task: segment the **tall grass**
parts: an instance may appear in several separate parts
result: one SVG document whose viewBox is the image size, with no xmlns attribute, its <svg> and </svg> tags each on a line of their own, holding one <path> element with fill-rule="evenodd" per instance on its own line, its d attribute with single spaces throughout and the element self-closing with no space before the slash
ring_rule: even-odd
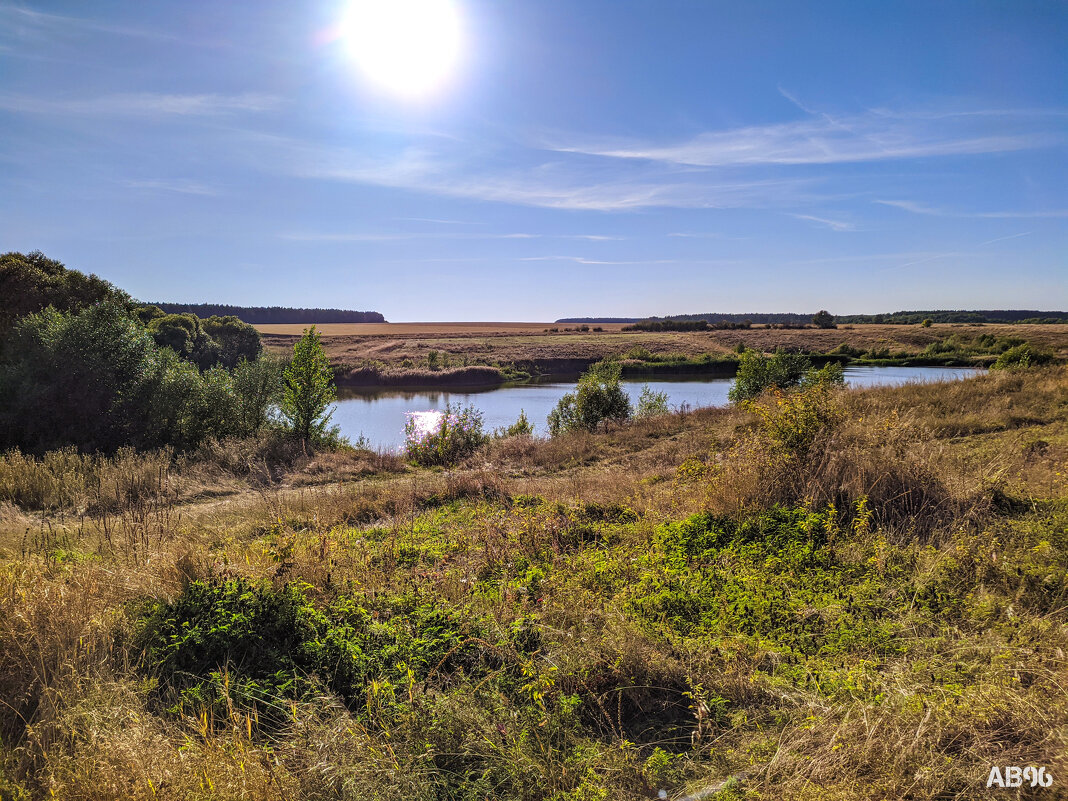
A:
<svg viewBox="0 0 1068 801">
<path fill-rule="evenodd" d="M 967 382 L 761 398 L 755 407 L 657 416 L 599 434 L 497 439 L 449 471 L 413 469 L 370 453 L 300 456 L 263 478 L 246 468 L 257 446 L 218 445 L 174 467 L 165 454 L 119 455 L 112 463 L 65 452 L 38 459 L 4 456 L 4 501 L 44 514 L 0 521 L 0 797 L 9 798 L 141 799 L 383 799 L 500 798 L 515 801 L 670 798 L 932 799 L 981 797 L 991 764 L 1042 764 L 1058 777 L 1068 768 L 1068 619 L 1068 373 L 1061 368 L 983 376 Z M 377 664 L 343 696 L 292 693 L 284 675 L 263 703 L 279 704 L 273 724 L 237 690 L 247 671 L 237 656 L 219 667 L 216 702 L 172 708 L 168 673 L 154 669 L 139 638 L 147 608 L 170 608 L 194 582 L 219 588 L 239 578 L 261 588 L 262 601 L 299 588 L 304 619 L 329 619 L 334 652 Z M 232 495 L 207 497 L 204 488 L 225 474 Z M 186 689 L 212 678 L 184 676 Z M 300 687 L 330 678 L 300 675 Z M 53 510 L 84 508 L 76 519 Z"/>
</svg>

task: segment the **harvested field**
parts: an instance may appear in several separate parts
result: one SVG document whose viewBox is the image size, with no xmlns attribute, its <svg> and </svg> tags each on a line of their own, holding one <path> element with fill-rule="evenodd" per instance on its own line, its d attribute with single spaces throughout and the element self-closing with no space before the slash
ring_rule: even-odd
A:
<svg viewBox="0 0 1068 801">
<path fill-rule="evenodd" d="M 1068 325 L 937 324 L 930 327 L 895 325 L 858 325 L 827 329 L 779 329 L 756 327 L 746 330 L 721 330 L 701 332 L 623 332 L 621 324 L 599 324 L 603 331 L 565 331 L 566 325 L 547 323 L 464 323 L 327 324 L 320 327 L 326 349 L 334 365 L 346 370 L 369 368 L 386 371 L 427 367 L 431 352 L 437 352 L 442 367 L 534 364 L 551 371 L 553 364 L 574 364 L 576 360 L 592 361 L 641 348 L 656 356 L 678 355 L 692 359 L 703 354 L 724 355 L 741 346 L 769 352 L 781 347 L 823 354 L 845 344 L 859 350 L 880 349 L 918 355 L 929 345 L 953 337 L 969 340 L 982 335 L 1019 338 L 1049 349 L 1064 357 L 1068 356 Z M 289 351 L 304 327 L 300 326 L 258 326 L 268 350 Z"/>
</svg>

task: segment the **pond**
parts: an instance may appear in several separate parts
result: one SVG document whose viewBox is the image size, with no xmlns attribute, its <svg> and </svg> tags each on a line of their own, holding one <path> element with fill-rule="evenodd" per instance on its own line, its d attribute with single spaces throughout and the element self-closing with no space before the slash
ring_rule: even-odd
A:
<svg viewBox="0 0 1068 801">
<path fill-rule="evenodd" d="M 409 414 L 443 410 L 448 403 L 454 408 L 471 405 L 483 412 L 486 432 L 513 424 L 522 409 L 538 435 L 547 434 L 546 417 L 564 394 L 575 390 L 576 382 L 570 381 L 510 385 L 484 391 L 401 391 L 345 392 L 335 405 L 332 423 L 340 426 L 341 433 L 354 442 L 362 436 L 370 447 L 396 449 L 403 445 L 405 424 Z M 654 391 L 665 392 L 671 407 L 687 405 L 691 408 L 726 405 L 733 378 L 698 378 L 681 376 L 673 379 L 662 376 L 653 379 L 627 379 L 621 382 L 634 404 L 647 383 Z M 855 387 L 902 384 L 908 382 L 934 382 L 958 380 L 982 372 L 973 368 L 951 367 L 850 367 L 845 370 L 846 383 Z"/>
</svg>

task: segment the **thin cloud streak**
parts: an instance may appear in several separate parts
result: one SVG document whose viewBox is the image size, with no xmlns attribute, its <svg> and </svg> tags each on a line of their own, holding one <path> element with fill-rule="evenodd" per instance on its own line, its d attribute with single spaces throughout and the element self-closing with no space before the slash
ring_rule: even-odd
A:
<svg viewBox="0 0 1068 801">
<path fill-rule="evenodd" d="M 875 203 L 896 208 L 916 214 L 930 216 L 960 218 L 995 219 L 1063 218 L 1068 216 L 1068 209 L 1024 211 L 965 212 L 936 208 L 912 201 L 892 200 L 874 200 Z"/>
<path fill-rule="evenodd" d="M 79 98 L 49 99 L 17 94 L 0 94 L 0 110 L 17 113 L 92 116 L 205 116 L 241 113 L 256 113 L 274 110 L 280 106 L 281 99 L 270 94 L 248 93 L 233 95 L 197 94 L 128 93 L 108 95 L 89 99 Z"/>
<path fill-rule="evenodd" d="M 622 159 L 634 159 L 702 167 L 829 164 L 1006 152 L 1050 146 L 1064 140 L 1063 134 L 1036 125 L 1043 117 L 1030 110 L 1024 113 L 1006 111 L 997 116 L 965 112 L 934 117 L 881 111 L 835 117 L 810 110 L 783 91 L 783 95 L 815 118 L 702 133 L 685 142 L 667 146 L 644 143 L 606 143 L 550 145 L 551 150 Z M 975 126 L 978 117 L 989 124 Z M 1059 110 L 1052 110 L 1049 116 L 1060 116 Z"/>
<path fill-rule="evenodd" d="M 278 234 L 276 238 L 294 241 L 321 242 L 376 242 L 418 240 L 524 240 L 550 238 L 555 239 L 595 241 L 622 241 L 623 237 L 614 237 L 598 235 L 555 235 L 524 233 L 469 233 L 423 232 L 387 234 L 369 233 L 337 233 L 293 232 Z"/>
<path fill-rule="evenodd" d="M 178 37 L 164 32 L 139 28 L 101 23 L 87 18 L 47 13 L 0 3 L 0 18 L 9 29 L 17 35 L 34 33 L 41 34 L 69 31 L 80 31 L 165 41 L 181 41 Z"/>
<path fill-rule="evenodd" d="M 372 185 L 458 198 L 564 210 L 621 212 L 655 208 L 755 208 L 782 205 L 796 200 L 800 188 L 812 182 L 805 179 L 790 179 L 716 182 L 699 175 L 697 181 L 685 182 L 674 176 L 644 172 L 633 177 L 619 177 L 617 171 L 589 170 L 588 165 L 554 164 L 533 165 L 525 169 L 508 168 L 498 173 L 487 173 L 482 165 L 474 165 L 463 159 L 450 159 L 420 148 L 411 148 L 394 157 L 376 160 L 345 150 L 319 148 L 299 143 L 283 144 L 284 156 L 261 162 L 280 165 L 299 177 Z"/>
<path fill-rule="evenodd" d="M 823 225 L 830 228 L 835 231 L 844 232 L 851 232 L 856 230 L 855 225 L 848 222 L 835 220 L 811 215 L 794 213 L 789 215 L 797 219 L 813 222 Z"/>
<path fill-rule="evenodd" d="M 179 180 L 175 181 L 153 180 L 140 181 L 136 180 L 121 181 L 122 186 L 133 189 L 153 190 L 202 196 L 215 196 L 219 194 L 218 190 L 210 186 L 196 182 Z"/>
<path fill-rule="evenodd" d="M 1035 232 L 1024 232 L 1002 237 L 997 238 L 980 243 L 979 246 L 989 245 L 995 243 L 1014 239 L 1030 235 Z"/>
</svg>

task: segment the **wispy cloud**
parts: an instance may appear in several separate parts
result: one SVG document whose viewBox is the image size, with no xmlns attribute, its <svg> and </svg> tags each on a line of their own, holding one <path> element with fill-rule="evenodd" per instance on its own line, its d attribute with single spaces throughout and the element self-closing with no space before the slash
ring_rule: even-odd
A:
<svg viewBox="0 0 1068 801">
<path fill-rule="evenodd" d="M 979 246 L 983 246 L 1031 235 L 1035 232 L 1028 231 L 985 241 L 979 244 Z"/>
<path fill-rule="evenodd" d="M 58 33 L 82 32 L 97 33 L 157 40 L 178 41 L 178 37 L 167 32 L 136 27 L 104 23 L 88 18 L 48 13 L 6 4 L 0 4 L 0 22 L 9 33 L 21 37 L 30 37 Z"/>
<path fill-rule="evenodd" d="M 835 116 L 811 110 L 784 91 L 779 91 L 811 116 L 790 122 L 705 132 L 683 142 L 672 144 L 614 141 L 549 144 L 552 150 L 623 159 L 635 159 L 703 167 L 828 164 L 1005 152 L 1048 146 L 1062 141 L 1064 135 L 1046 124 L 1046 117 L 1062 117 L 1062 111 L 1054 109 L 1044 115 L 1033 110 L 971 111 L 933 115 L 879 110 Z"/>
<path fill-rule="evenodd" d="M 160 191 L 203 196 L 213 196 L 219 194 L 218 190 L 208 185 L 194 181 L 182 180 L 127 180 L 121 182 L 123 186 L 133 189 Z"/>
<path fill-rule="evenodd" d="M 210 94 L 172 94 L 147 92 L 106 95 L 94 98 L 48 98 L 8 93 L 0 94 L 0 110 L 19 113 L 36 114 L 112 116 L 205 116 L 244 113 L 256 113 L 270 111 L 280 106 L 280 98 L 273 95 L 258 93 L 247 93 L 232 95 Z"/>
<path fill-rule="evenodd" d="M 426 148 L 411 148 L 390 157 L 375 159 L 351 150 L 315 147 L 301 142 L 281 145 L 284 154 L 266 161 L 302 177 L 373 185 L 467 199 L 564 210 L 629 211 L 660 207 L 687 208 L 733 208 L 781 205 L 793 201 L 810 181 L 803 179 L 752 180 L 720 180 L 702 176 L 665 175 L 662 171 L 607 169 L 603 166 L 569 161 L 532 164 L 525 168 L 513 166 L 530 158 L 531 153 L 522 153 L 495 172 L 481 159 L 442 154 Z"/>
<path fill-rule="evenodd" d="M 671 232 L 667 234 L 668 237 L 681 238 L 715 239 L 719 239 L 724 238 L 722 233 L 715 232 Z"/>
<path fill-rule="evenodd" d="M 855 231 L 856 227 L 853 223 L 804 214 L 798 214 L 794 213 L 789 215 L 795 218 L 806 221 L 814 222 L 840 232 Z"/>
<path fill-rule="evenodd" d="M 673 259 L 641 260 L 628 260 L 624 261 L 591 259 L 587 257 L 566 255 L 547 255 L 543 256 L 522 257 L 515 260 L 525 262 L 552 261 L 567 261 L 587 265 L 631 265 L 664 264 L 679 263 Z"/>
<path fill-rule="evenodd" d="M 622 241 L 622 237 L 591 235 L 516 233 L 473 233 L 433 232 L 371 233 L 351 232 L 288 232 L 279 234 L 277 238 L 295 241 L 320 242 L 381 242 L 415 240 L 513 240 L 552 239 L 598 241 Z"/>
<path fill-rule="evenodd" d="M 963 218 L 1008 219 L 1053 218 L 1063 218 L 1068 217 L 1068 209 L 1024 210 L 993 211 L 987 212 L 974 212 L 960 211 L 933 207 L 912 201 L 900 200 L 874 200 L 875 203 L 896 208 L 916 214 L 929 216 Z"/>
</svg>

